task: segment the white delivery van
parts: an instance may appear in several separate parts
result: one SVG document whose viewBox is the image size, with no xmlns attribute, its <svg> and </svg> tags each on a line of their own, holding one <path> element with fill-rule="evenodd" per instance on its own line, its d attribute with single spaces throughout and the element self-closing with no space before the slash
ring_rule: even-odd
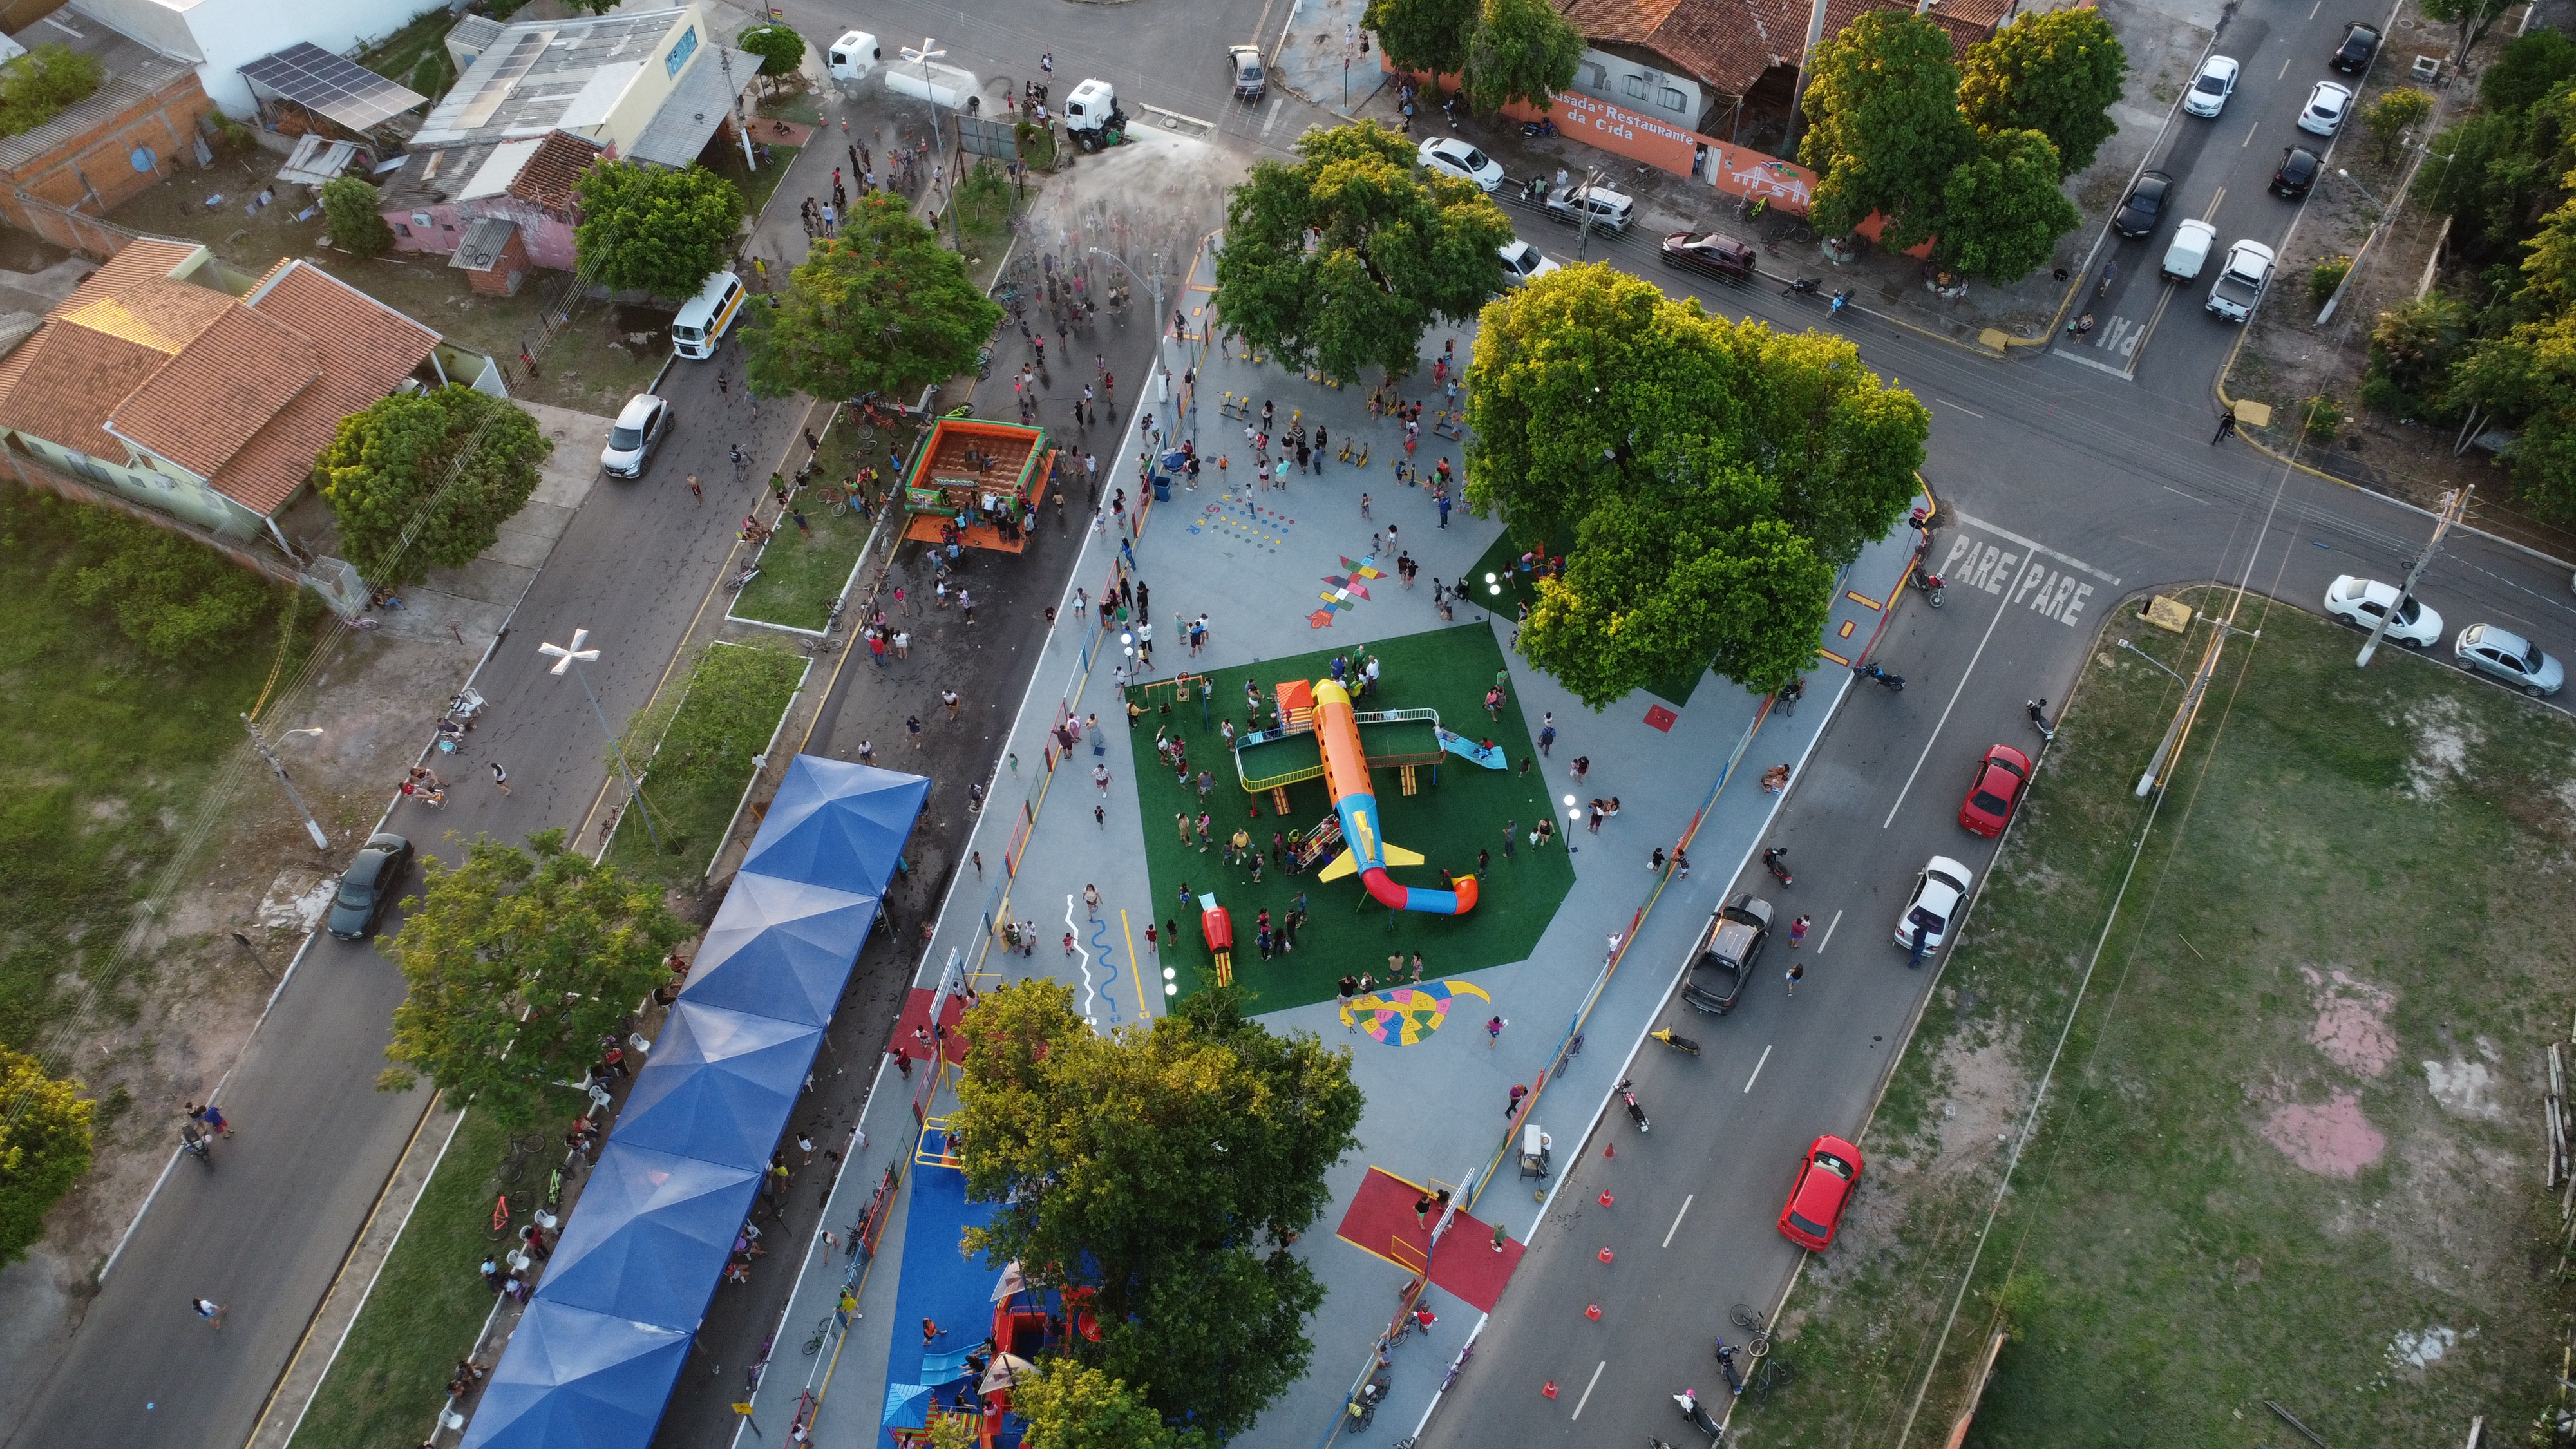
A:
<svg viewBox="0 0 2576 1449">
<path fill-rule="evenodd" d="M 2161 275 L 2170 282 L 2187 283 L 2194 281 L 2214 247 L 2215 227 L 2205 221 L 2187 218 L 2177 223 L 2175 236 L 2161 264 Z"/>
<path fill-rule="evenodd" d="M 873 34 L 854 30 L 843 35 L 830 46 L 827 52 L 827 69 L 830 76 L 837 81 L 857 81 L 867 78 L 883 61 L 883 54 Z"/>
<path fill-rule="evenodd" d="M 746 290 L 737 275 L 729 270 L 712 274 L 699 293 L 679 309 L 671 328 L 675 352 L 682 359 L 701 360 L 709 358 L 745 301 Z"/>
</svg>

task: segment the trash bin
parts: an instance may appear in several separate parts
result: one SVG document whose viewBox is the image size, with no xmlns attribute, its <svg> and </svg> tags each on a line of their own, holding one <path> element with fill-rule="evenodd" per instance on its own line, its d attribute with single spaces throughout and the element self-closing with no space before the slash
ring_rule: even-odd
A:
<svg viewBox="0 0 2576 1449">
<path fill-rule="evenodd" d="M 1157 473 L 1152 476 L 1152 495 L 1155 502 L 1168 502 L 1170 498 L 1169 476 L 1165 474 Z"/>
</svg>

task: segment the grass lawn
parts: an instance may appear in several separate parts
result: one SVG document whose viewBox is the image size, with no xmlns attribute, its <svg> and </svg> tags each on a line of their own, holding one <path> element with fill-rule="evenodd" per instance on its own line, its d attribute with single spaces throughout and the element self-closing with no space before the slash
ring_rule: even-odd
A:
<svg viewBox="0 0 2576 1449">
<path fill-rule="evenodd" d="M 286 594 L 277 591 L 278 609 L 231 649 L 165 663 L 149 658 L 103 610 L 81 609 L 52 578 L 64 562 L 86 556 L 71 529 L 73 504 L 11 484 L 0 487 L 0 616 L 10 620 L 0 652 L 0 852 L 0 1044 L 22 1049 L 38 1041 L 78 997 L 56 985 L 65 971 L 99 968 L 134 899 L 149 885 L 213 773 L 244 741 L 240 714 L 258 701 L 276 650 Z M 110 983 L 100 981 L 111 1014 L 132 1006 Z M 322 617 L 318 608 L 304 615 L 304 639 Z M 111 1118 L 123 1104 L 111 1101 L 101 1114 Z"/>
<path fill-rule="evenodd" d="M 2572 900 L 2564 864 L 2576 839 L 2576 728 L 2557 715 L 2392 646 L 2355 671 L 2355 633 L 2256 599 L 2238 622 L 2263 636 L 2231 642 L 2142 856 L 1939 1362 L 1931 1361 L 2007 1161 L 2060 1032 L 2147 813 L 2131 788 L 2176 706 L 2180 686 L 2112 645 L 2122 637 L 2188 674 L 2207 633 L 2179 639 L 2115 618 L 1867 1137 L 1870 1173 L 1831 1252 L 1809 1259 L 1783 1329 L 1796 1387 L 1737 1418 L 1763 1445 L 1895 1446 L 1921 1386 L 1931 1385 L 1906 1445 L 1938 1445 L 1969 1402 L 1976 1364 L 1998 1327 L 2011 1331 L 1968 1443 L 1982 1446 L 2298 1443 L 2262 1404 L 2275 1399 L 2332 1445 L 2460 1443 L 2477 1413 L 2500 1435 L 2554 1401 L 2569 1294 L 2555 1269 L 2556 1199 L 2541 1184 L 2546 1044 L 2565 1030 L 2576 974 L 2563 940 Z"/>
<path fill-rule="evenodd" d="M 1533 577 L 1518 568 L 1518 560 L 1527 547 L 1514 541 L 1506 529 L 1471 566 L 1464 581 L 1472 601 L 1508 620 L 1516 618 L 1520 604 L 1536 605 L 1538 596 Z M 1705 667 L 1689 677 L 1654 681 L 1645 686 L 1646 692 L 1678 708 L 1683 707 L 1710 672 Z M 1561 555 L 1571 551 L 1571 539 L 1561 539 L 1550 543 L 1551 552 Z M 1485 582 L 1490 573 L 1493 583 Z"/>
<path fill-rule="evenodd" d="M 604 861 L 645 877 L 684 887 L 700 880 L 732 820 L 754 768 L 753 758 L 766 750 L 810 663 L 800 652 L 718 643 L 708 646 L 686 678 L 666 688 L 665 697 L 639 713 L 624 740 L 628 760 L 643 772 L 640 786 L 651 817 L 651 832 L 632 810 L 621 816 Z"/>
<path fill-rule="evenodd" d="M 1212 982 L 1212 969 L 1193 908 L 1182 910 L 1180 888 L 1217 895 L 1235 924 L 1234 979 L 1264 1012 L 1331 998 L 1341 974 L 1385 973 L 1388 954 L 1422 952 L 1428 980 L 1526 959 L 1573 882 L 1563 834 L 1542 852 L 1526 845 L 1527 832 L 1550 809 L 1544 772 L 1490 771 L 1456 756 L 1418 772 L 1419 794 L 1405 797 L 1394 768 L 1371 768 L 1388 841 L 1421 852 L 1424 864 L 1390 869 L 1399 883 L 1439 889 L 1445 872 L 1471 874 L 1480 848 L 1493 852 L 1478 905 L 1464 917 L 1390 911 L 1375 905 L 1355 878 L 1318 885 L 1311 876 L 1289 876 L 1265 859 L 1262 882 L 1253 886 L 1248 869 L 1224 864 L 1220 838 L 1247 827 L 1266 853 L 1272 833 L 1315 826 L 1332 812 L 1320 779 L 1290 785 L 1287 816 L 1242 791 L 1217 730 L 1201 726 L 1198 705 L 1147 714 L 1131 740 L 1151 879 L 1163 920 L 1180 920 L 1183 948 L 1162 953 L 1186 993 Z M 1497 721 L 1484 718 L 1483 695 L 1504 663 L 1488 626 L 1477 624 L 1400 637 L 1373 646 L 1382 662 L 1381 690 L 1361 708 L 1433 708 L 1447 727 L 1472 739 L 1491 737 L 1516 760 L 1537 753 L 1515 698 Z M 1270 691 L 1280 680 L 1329 678 L 1332 650 L 1214 671 L 1211 722 L 1230 717 L 1241 730 L 1247 679 Z M 1193 822 L 1203 808 L 1194 785 L 1185 789 L 1158 760 L 1152 744 L 1157 727 L 1168 727 L 1187 742 L 1190 771 L 1212 773 L 1210 849 L 1180 845 L 1172 817 L 1187 809 Z M 1253 941 L 1258 913 L 1266 905 L 1277 922 L 1300 893 L 1309 895 L 1309 916 L 1294 953 L 1262 962 Z M 1427 750 L 1431 744 L 1422 725 L 1361 726 L 1362 743 L 1375 752 Z M 1258 771 L 1283 774 L 1311 744 L 1292 740 L 1258 748 L 1248 757 Z M 1078 749 L 1059 787 L 1083 791 L 1093 756 Z M 1522 839 L 1511 859 L 1501 853 L 1505 820 L 1517 821 Z M 1168 644 L 1163 666 L 1187 669 L 1187 648 Z M 1154 709 L 1173 697 L 1168 685 L 1151 696 Z"/>
<path fill-rule="evenodd" d="M 444 1387 L 456 1361 L 470 1351 L 495 1299 L 476 1270 L 484 1255 L 501 1246 L 490 1233 L 491 1205 L 504 1188 L 497 1171 L 508 1149 L 505 1134 L 486 1115 L 467 1113 L 395 1244 L 292 1441 L 290 1449 L 395 1449 L 420 1442 L 444 1402 Z M 559 1146 L 530 1155 L 521 1178 L 506 1188 L 514 1206 L 537 1202 Z M 514 1215 L 511 1234 L 528 1219 L 522 1211 Z"/>
<path fill-rule="evenodd" d="M 401 28 L 361 53 L 356 62 L 378 75 L 393 79 L 435 102 L 452 86 L 457 76 L 443 41 L 457 21 L 445 6 L 432 6 Z"/>
<path fill-rule="evenodd" d="M 771 159 L 768 164 L 754 168 L 747 165 L 738 142 L 730 146 L 711 148 L 704 158 L 709 169 L 733 183 L 744 198 L 748 214 L 756 216 L 779 185 L 801 148 L 787 145 L 769 145 Z M 754 145 L 769 144 L 754 136 Z"/>
<path fill-rule="evenodd" d="M 839 595 L 864 547 L 873 523 L 853 507 L 835 517 L 823 500 L 824 484 L 845 485 L 865 466 L 877 469 L 876 494 L 881 498 L 889 489 L 891 448 L 910 445 L 913 428 L 879 430 L 857 422 L 855 414 L 843 408 L 821 440 L 819 466 L 810 483 L 795 496 L 813 531 L 801 536 L 789 521 L 762 551 L 759 574 L 731 608 L 732 615 L 807 629 L 822 629 L 832 600 Z"/>
</svg>

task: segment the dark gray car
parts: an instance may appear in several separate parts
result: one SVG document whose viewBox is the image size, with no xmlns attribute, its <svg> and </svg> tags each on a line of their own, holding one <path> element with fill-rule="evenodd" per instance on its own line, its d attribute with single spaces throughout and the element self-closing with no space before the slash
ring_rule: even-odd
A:
<svg viewBox="0 0 2576 1449">
<path fill-rule="evenodd" d="M 1723 1015 L 1733 1010 L 1768 937 L 1774 911 L 1768 902 L 1744 892 L 1716 909 L 1694 948 L 1691 971 L 1683 991 L 1685 1003 L 1704 1014 Z"/>
<path fill-rule="evenodd" d="M 2142 174 L 2115 216 L 2114 229 L 2122 236 L 2132 238 L 2146 237 L 2154 232 L 2166 208 L 2173 182 L 2169 174 L 2159 171 L 2149 171 Z"/>
<path fill-rule="evenodd" d="M 342 878 L 327 920 L 327 930 L 337 939 L 356 941 L 371 935 L 386 905 L 397 895 L 413 861 L 414 847 L 405 837 L 389 833 L 379 833 L 370 837 Z"/>
</svg>

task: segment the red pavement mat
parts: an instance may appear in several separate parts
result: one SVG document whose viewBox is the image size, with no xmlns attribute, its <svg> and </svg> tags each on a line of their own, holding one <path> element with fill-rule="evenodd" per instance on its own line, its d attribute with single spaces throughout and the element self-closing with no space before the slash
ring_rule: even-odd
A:
<svg viewBox="0 0 2576 1449">
<path fill-rule="evenodd" d="M 917 1060 L 925 1060 L 930 1056 L 929 1048 L 913 1036 L 914 1029 L 927 1025 L 929 1006 L 933 994 L 930 990 L 916 987 L 909 991 L 905 1006 L 895 1029 L 892 1050 Z M 966 1055 L 966 1044 L 955 1028 L 966 1010 L 962 999 L 951 995 L 942 1014 L 941 1025 L 947 1030 L 942 1040 L 947 1060 L 953 1064 L 962 1064 Z"/>
<path fill-rule="evenodd" d="M 1372 1166 L 1340 1224 L 1335 1236 L 1414 1274 L 1421 1271 L 1428 1248 L 1429 1228 L 1417 1223 L 1414 1208 L 1425 1189 Z M 1500 1254 L 1492 1250 L 1493 1227 L 1462 1211 L 1456 1215 L 1432 1264 L 1431 1283 L 1483 1312 L 1491 1312 L 1526 1250 L 1524 1244 L 1507 1238 Z M 1429 1222 L 1436 1225 L 1439 1219 L 1435 1212 Z"/>
</svg>

